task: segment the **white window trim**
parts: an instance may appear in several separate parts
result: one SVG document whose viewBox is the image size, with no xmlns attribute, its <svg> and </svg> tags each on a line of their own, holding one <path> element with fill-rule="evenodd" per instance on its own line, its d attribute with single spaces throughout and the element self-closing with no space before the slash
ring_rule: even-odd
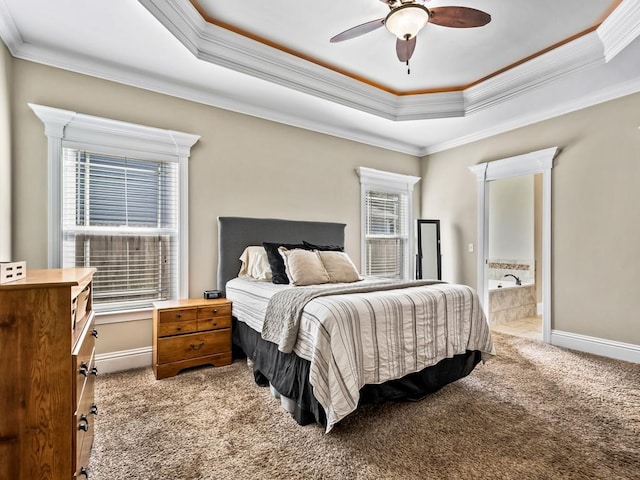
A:
<svg viewBox="0 0 640 480">
<path fill-rule="evenodd" d="M 62 260 L 62 150 L 64 146 L 98 148 L 103 152 L 125 156 L 178 163 L 180 180 L 178 200 L 179 224 L 178 296 L 185 299 L 188 294 L 188 269 L 189 265 L 188 246 L 188 161 L 192 147 L 201 136 L 87 115 L 65 110 L 29 103 L 29 106 L 44 124 L 48 145 L 48 268 L 60 268 Z M 127 316 L 124 312 L 121 321 Z"/>
<path fill-rule="evenodd" d="M 404 279 L 410 279 L 413 271 L 414 256 L 410 254 L 412 250 L 410 246 L 414 240 L 413 196 L 413 191 L 415 184 L 419 182 L 422 178 L 413 176 L 378 170 L 366 167 L 358 167 L 356 171 L 360 178 L 361 190 L 361 267 L 364 270 L 366 263 L 366 240 L 365 236 L 366 197 L 365 193 L 367 189 L 373 189 L 387 193 L 406 194 L 408 202 L 407 207 L 407 230 L 408 240 L 406 248 L 406 255 L 407 261 L 405 265 Z"/>
</svg>

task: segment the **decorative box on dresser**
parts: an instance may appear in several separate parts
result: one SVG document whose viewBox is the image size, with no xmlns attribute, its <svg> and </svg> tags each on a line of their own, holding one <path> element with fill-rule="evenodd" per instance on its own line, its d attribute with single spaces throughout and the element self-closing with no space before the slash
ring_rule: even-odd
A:
<svg viewBox="0 0 640 480">
<path fill-rule="evenodd" d="M 0 286 L 0 479 L 55 480 L 77 478 L 88 478 L 88 463 L 93 440 L 93 420 L 97 412 L 93 391 L 95 374 L 94 349 L 97 332 L 94 327 L 94 315 L 92 307 L 92 284 L 95 268 L 67 268 L 63 269 L 28 270 L 26 278 Z"/>
<path fill-rule="evenodd" d="M 157 379 L 175 376 L 181 369 L 208 364 L 215 366 L 229 365 L 232 361 L 231 348 L 231 302 L 223 298 L 221 299 L 188 299 L 154 302 L 153 321 L 153 369 Z"/>
</svg>

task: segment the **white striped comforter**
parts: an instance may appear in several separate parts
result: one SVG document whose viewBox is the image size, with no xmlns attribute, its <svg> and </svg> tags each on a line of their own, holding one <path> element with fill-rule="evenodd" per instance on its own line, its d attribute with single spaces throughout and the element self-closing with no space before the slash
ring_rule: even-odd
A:
<svg viewBox="0 0 640 480">
<path fill-rule="evenodd" d="M 441 360 L 469 350 L 479 350 L 485 356 L 495 354 L 488 325 L 475 291 L 468 286 L 444 283 L 379 292 L 355 293 L 319 297 L 307 303 L 302 314 L 298 335 L 293 350 L 297 355 L 310 361 L 310 381 L 316 398 L 325 409 L 327 420 L 327 432 L 340 420 L 356 409 L 360 390 L 365 384 L 375 384 L 398 378 L 436 364 Z M 233 302 L 233 315 L 258 332 L 262 332 L 266 307 L 272 295 L 281 289 L 294 287 L 238 278 L 230 281 L 226 286 L 227 298 Z"/>
</svg>

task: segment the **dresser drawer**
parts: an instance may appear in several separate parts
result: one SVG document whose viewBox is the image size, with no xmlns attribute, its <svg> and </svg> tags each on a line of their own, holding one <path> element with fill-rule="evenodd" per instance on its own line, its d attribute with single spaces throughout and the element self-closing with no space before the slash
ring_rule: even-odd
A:
<svg viewBox="0 0 640 480">
<path fill-rule="evenodd" d="M 94 360 L 95 343 L 94 326 L 93 317 L 90 322 L 86 325 L 72 353 L 72 363 L 74 379 L 74 393 L 75 405 L 79 404 L 83 389 L 84 389 L 86 380 L 97 373 Z"/>
<path fill-rule="evenodd" d="M 85 478 L 82 472 L 83 467 L 86 471 L 88 467 L 90 453 L 93 442 L 94 434 L 95 418 L 97 414 L 97 408 L 94 402 L 94 376 L 92 375 L 87 380 L 76 412 L 74 416 L 76 435 L 74 447 L 74 452 L 75 460 L 74 471 L 77 478 Z"/>
<path fill-rule="evenodd" d="M 166 363 L 184 360 L 230 351 L 231 347 L 231 329 L 224 329 L 222 330 L 216 330 L 205 333 L 198 333 L 158 339 L 157 348 L 157 359 L 158 363 Z"/>
</svg>

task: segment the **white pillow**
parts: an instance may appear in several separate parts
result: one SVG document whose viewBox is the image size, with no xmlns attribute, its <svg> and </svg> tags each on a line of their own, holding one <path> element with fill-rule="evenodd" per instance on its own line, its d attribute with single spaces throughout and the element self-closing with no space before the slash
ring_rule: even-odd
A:
<svg viewBox="0 0 640 480">
<path fill-rule="evenodd" d="M 328 283 L 330 278 L 317 251 L 298 249 L 289 250 L 284 247 L 279 247 L 278 250 L 284 261 L 287 275 L 291 285 L 298 286 L 310 285 Z"/>
<path fill-rule="evenodd" d="M 272 274 L 268 260 L 266 251 L 263 246 L 247 246 L 239 258 L 242 263 L 238 277 L 243 278 L 250 278 L 258 280 L 264 280 L 271 281 L 272 277 Z"/>
<path fill-rule="evenodd" d="M 342 283 L 358 281 L 362 279 L 357 269 L 347 254 L 343 252 L 335 251 L 318 251 L 319 255 L 330 278 L 330 283 Z"/>
</svg>

